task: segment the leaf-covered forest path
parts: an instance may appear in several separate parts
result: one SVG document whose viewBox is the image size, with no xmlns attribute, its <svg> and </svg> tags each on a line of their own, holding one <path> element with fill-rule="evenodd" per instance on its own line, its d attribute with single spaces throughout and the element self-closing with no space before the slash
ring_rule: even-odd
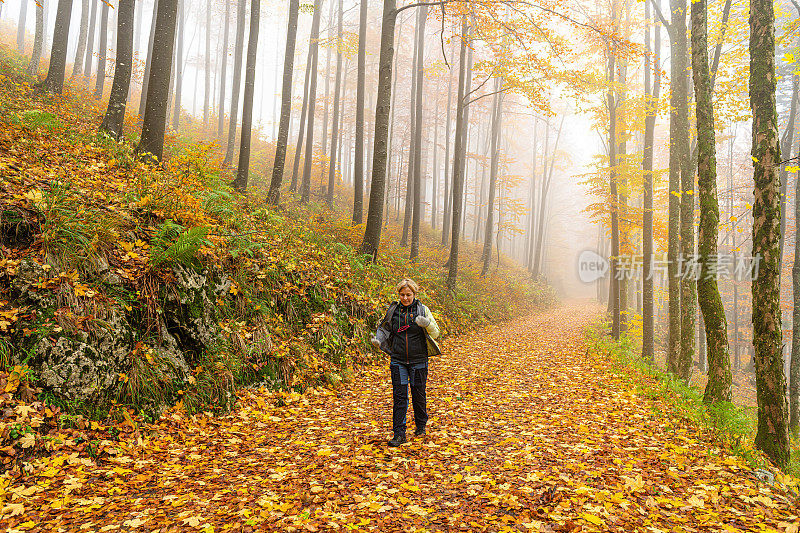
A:
<svg viewBox="0 0 800 533">
<path fill-rule="evenodd" d="M 582 331 L 602 310 L 586 302 L 568 302 L 561 307 L 445 341 L 442 357 L 432 361 L 428 385 L 429 433 L 398 448 L 385 447 L 391 424 L 391 384 L 386 367 L 369 369 L 338 391 L 315 390 L 303 395 L 281 395 L 253 389 L 242 392 L 238 410 L 224 417 L 170 418 L 153 427 L 140 444 L 129 443 L 117 454 L 97 462 L 85 457 L 56 456 L 22 483 L 5 489 L 17 493 L 6 507 L 1 525 L 20 531 L 557 531 L 791 531 L 798 520 L 796 502 L 757 480 L 739 460 L 721 453 L 690 426 L 655 413 L 653 401 L 638 397 L 608 363 L 587 351 Z"/>
</svg>

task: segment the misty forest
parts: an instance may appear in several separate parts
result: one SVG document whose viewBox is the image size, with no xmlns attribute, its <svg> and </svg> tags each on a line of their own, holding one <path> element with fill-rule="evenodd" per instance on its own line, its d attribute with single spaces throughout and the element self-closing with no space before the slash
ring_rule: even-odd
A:
<svg viewBox="0 0 800 533">
<path fill-rule="evenodd" d="M 0 0 L 0 527 L 10 532 L 440 531 L 603 532 L 800 531 L 800 3 L 794 0 L 304 0 Z"/>
</svg>

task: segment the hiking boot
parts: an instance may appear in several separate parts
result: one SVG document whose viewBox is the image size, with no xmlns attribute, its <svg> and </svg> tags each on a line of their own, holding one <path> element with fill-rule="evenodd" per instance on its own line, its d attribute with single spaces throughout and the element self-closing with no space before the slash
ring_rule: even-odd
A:
<svg viewBox="0 0 800 533">
<path fill-rule="evenodd" d="M 414 434 L 416 436 L 421 436 L 426 434 L 426 430 L 425 427 L 421 427 L 423 428 L 416 428 Z"/>
<path fill-rule="evenodd" d="M 389 439 L 388 443 L 387 443 L 389 447 L 397 447 L 401 445 L 402 444 L 407 442 L 405 435 L 394 436 L 390 441 Z"/>
</svg>

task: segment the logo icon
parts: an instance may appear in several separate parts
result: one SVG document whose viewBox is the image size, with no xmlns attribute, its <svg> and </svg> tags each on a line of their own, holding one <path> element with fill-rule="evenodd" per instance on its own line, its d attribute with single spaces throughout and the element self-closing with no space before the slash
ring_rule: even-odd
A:
<svg viewBox="0 0 800 533">
<path fill-rule="evenodd" d="M 578 275 L 580 280 L 585 283 L 591 283 L 605 276 L 609 269 L 609 264 L 608 260 L 592 250 L 585 250 L 580 253 L 578 260 Z"/>
</svg>

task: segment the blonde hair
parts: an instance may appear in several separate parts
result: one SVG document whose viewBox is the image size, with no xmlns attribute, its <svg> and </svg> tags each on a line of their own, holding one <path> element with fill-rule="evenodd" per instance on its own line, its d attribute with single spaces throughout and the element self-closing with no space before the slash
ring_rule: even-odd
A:
<svg viewBox="0 0 800 533">
<path fill-rule="evenodd" d="M 404 279 L 400 281 L 397 285 L 397 292 L 399 293 L 402 288 L 407 287 L 416 295 L 419 290 L 417 283 L 412 280 L 408 278 L 404 278 Z"/>
</svg>

